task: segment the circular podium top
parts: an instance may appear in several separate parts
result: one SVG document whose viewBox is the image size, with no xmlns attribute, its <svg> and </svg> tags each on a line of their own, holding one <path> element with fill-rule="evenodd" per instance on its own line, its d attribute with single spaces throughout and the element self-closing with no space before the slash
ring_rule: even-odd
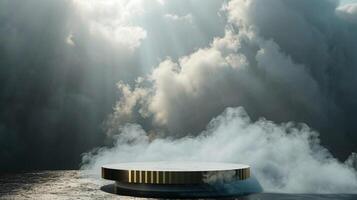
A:
<svg viewBox="0 0 357 200">
<path fill-rule="evenodd" d="M 144 184 L 200 184 L 210 182 L 238 180 L 243 180 L 250 177 L 250 167 L 247 165 L 228 163 L 200 162 L 135 162 L 131 163 L 124 163 L 105 165 L 102 168 L 102 178 L 123 183 Z"/>
<path fill-rule="evenodd" d="M 248 168 L 250 167 L 248 165 L 228 163 L 206 162 L 170 162 L 166 161 L 164 162 L 136 162 L 128 163 L 112 164 L 104 165 L 103 168 L 111 169 L 116 170 L 128 170 L 151 171 L 171 171 L 173 172 L 178 171 L 185 172 L 194 171 L 192 172 L 201 171 L 219 171 L 234 170 Z"/>
</svg>

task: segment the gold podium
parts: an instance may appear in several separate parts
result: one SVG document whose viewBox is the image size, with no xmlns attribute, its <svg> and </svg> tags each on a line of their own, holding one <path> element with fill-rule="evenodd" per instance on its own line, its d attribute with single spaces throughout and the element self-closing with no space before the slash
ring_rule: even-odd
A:
<svg viewBox="0 0 357 200">
<path fill-rule="evenodd" d="M 105 179 L 115 181 L 114 188 L 114 193 L 122 195 L 141 197 L 164 198 L 200 198 L 233 197 L 263 191 L 257 180 L 251 176 L 250 166 L 241 164 L 204 162 L 134 162 L 132 163 L 125 163 L 104 165 L 102 168 L 102 178 Z"/>
<path fill-rule="evenodd" d="M 249 165 L 221 163 L 207 163 L 185 162 L 156 162 L 154 163 L 127 163 L 108 165 L 102 166 L 102 178 L 123 183 L 140 184 L 170 184 L 174 185 L 181 184 L 201 184 L 208 183 L 211 181 L 222 181 L 243 180 L 250 177 L 250 168 Z"/>
</svg>

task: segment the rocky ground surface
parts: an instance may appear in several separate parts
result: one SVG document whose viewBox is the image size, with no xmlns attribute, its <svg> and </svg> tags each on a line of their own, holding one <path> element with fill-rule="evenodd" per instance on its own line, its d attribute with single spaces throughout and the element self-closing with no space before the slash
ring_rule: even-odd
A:
<svg viewBox="0 0 357 200">
<path fill-rule="evenodd" d="M 14 173 L 0 174 L 0 199 L 135 199 L 133 198 L 119 197 L 119 196 L 105 192 L 100 190 L 101 186 L 112 183 L 88 177 L 82 171 L 42 171 L 38 172 Z"/>
<path fill-rule="evenodd" d="M 38 200 L 47 199 L 51 200 L 74 199 L 109 199 L 132 200 L 149 200 L 142 198 L 137 198 L 120 196 L 103 191 L 101 187 L 113 183 L 90 176 L 82 171 L 41 171 L 37 172 L 11 173 L 4 173 L 0 174 L 0 200 L 7 199 L 5 200 L 18 199 L 34 199 Z M 357 195 L 329 194 L 331 195 L 303 194 L 277 194 L 261 193 L 237 198 L 235 199 L 244 200 L 284 200 L 288 199 L 295 200 L 333 200 L 337 199 L 350 200 L 357 200 Z"/>
</svg>

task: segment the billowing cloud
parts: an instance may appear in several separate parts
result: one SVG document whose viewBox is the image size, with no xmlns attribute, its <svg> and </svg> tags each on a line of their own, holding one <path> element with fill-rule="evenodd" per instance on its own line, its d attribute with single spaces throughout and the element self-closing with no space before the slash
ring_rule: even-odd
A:
<svg viewBox="0 0 357 200">
<path fill-rule="evenodd" d="M 176 61 L 169 58 L 158 65 L 152 73 L 136 84 L 134 88 L 121 83 L 120 88 L 131 92 L 126 92 L 122 98 L 112 118 L 112 126 L 119 125 L 129 122 L 142 121 L 153 126 L 144 128 L 153 129 L 166 129 L 170 135 L 177 137 L 202 130 L 211 118 L 217 115 L 227 106 L 243 106 L 254 119 L 263 116 L 273 120 L 281 122 L 290 120 L 306 122 L 313 127 L 324 132 L 326 136 L 337 139 L 338 142 L 350 143 L 339 136 L 341 128 L 345 132 L 351 132 L 354 127 L 343 122 L 346 118 L 353 119 L 351 111 L 357 107 L 352 99 L 355 95 L 353 87 L 355 79 L 349 75 L 356 72 L 355 63 L 357 63 L 354 54 L 356 50 L 357 44 L 353 38 L 357 28 L 342 20 L 335 14 L 337 3 L 333 1 L 298 2 L 288 1 L 242 1 L 230 1 L 223 9 L 226 10 L 229 23 L 226 28 L 225 37 L 215 38 L 209 47 L 202 48 L 190 55 L 181 57 Z M 126 99 L 135 99 L 136 101 L 125 106 Z M 320 7 L 322 11 L 317 14 L 311 7 Z M 279 31 L 285 27 L 290 27 L 285 32 Z M 326 17 L 321 20 L 320 13 Z M 297 13 L 305 13 L 304 17 Z M 341 31 L 341 27 L 345 27 L 345 31 Z M 347 95 L 341 96 L 341 91 Z M 127 108 L 122 114 L 123 107 Z M 145 94 L 136 98 L 138 94 Z M 333 149 L 335 144 L 330 144 Z"/>
<path fill-rule="evenodd" d="M 129 1 L 95 1 L 77 0 L 73 0 L 73 4 L 82 19 L 85 20 L 88 26 L 90 34 L 97 37 L 102 37 L 106 40 L 113 43 L 113 42 L 124 47 L 126 47 L 132 50 L 136 48 L 140 45 L 141 40 L 145 38 L 147 33 L 143 28 L 136 26 L 132 24 L 133 18 L 138 17 L 144 13 L 144 1 L 139 0 Z"/>
<path fill-rule="evenodd" d="M 232 0 L 223 5 L 222 13 L 227 19 L 224 36 L 213 38 L 210 44 L 184 56 L 164 59 L 150 74 L 141 77 L 133 84 L 118 83 L 122 96 L 108 122 L 109 134 L 115 138 L 114 148 L 102 148 L 93 155 L 89 154 L 85 157 L 86 168 L 96 168 L 105 163 L 135 160 L 158 160 L 170 158 L 197 160 L 244 162 L 251 164 L 257 177 L 267 191 L 320 193 L 341 192 L 356 192 L 356 173 L 351 167 L 355 161 L 353 154 L 345 165 L 341 163 L 319 144 L 318 135 L 307 126 L 319 131 L 323 143 L 335 155 L 343 160 L 354 151 L 356 139 L 354 121 L 357 108 L 355 84 L 357 43 L 355 39 L 357 26 L 337 15 L 338 1 L 330 0 L 302 1 L 288 0 Z M 225 109 L 243 106 L 252 119 L 248 118 L 242 109 Z M 333 173 L 341 173 L 338 179 L 327 177 Z M 293 125 L 289 121 L 303 122 L 309 125 Z M 258 120 L 262 117 L 275 121 L 280 125 L 264 120 Z M 125 125 L 137 122 L 141 125 Z"/>
<path fill-rule="evenodd" d="M 273 41 L 261 41 L 251 32 L 240 31 L 239 35 L 235 35 L 229 30 L 224 38 L 216 38 L 210 48 L 202 49 L 186 57 L 181 58 L 178 63 L 168 60 L 161 63 L 148 78 L 154 85 L 146 90 L 151 92 L 146 92 L 147 96 L 142 96 L 143 101 L 138 101 L 143 110 L 147 110 L 148 114 L 144 112 L 144 118 L 152 114 L 154 124 L 167 127 L 171 133 L 176 135 L 180 133 L 185 134 L 190 131 L 202 129 L 211 118 L 227 106 L 243 105 L 253 112 L 257 112 L 256 104 L 267 104 L 271 106 L 265 108 L 267 113 L 277 113 L 284 119 L 296 115 L 288 109 L 291 104 L 284 94 L 294 89 L 291 99 L 294 99 L 295 106 L 300 105 L 301 109 L 314 111 L 319 114 L 323 112 L 319 104 L 311 105 L 312 102 L 321 97 L 316 83 L 305 70 L 304 66 L 296 64 L 287 56 L 281 53 L 278 46 Z M 130 93 L 125 94 L 123 99 L 133 99 L 138 93 L 142 94 L 143 88 L 139 86 Z M 248 56 L 238 52 L 254 51 L 256 48 L 255 63 L 250 62 Z M 116 114 L 120 119 L 123 104 L 121 101 Z M 274 87 L 282 86 L 267 94 L 267 87 Z M 131 102 L 131 108 L 136 109 L 135 104 Z M 277 68 L 284 65 L 284 71 Z M 310 87 L 310 91 L 305 91 L 306 86 Z M 260 102 L 251 102 L 250 97 L 255 100 Z M 126 91 L 128 86 L 121 85 Z M 244 39 L 247 44 L 242 44 Z M 265 77 L 260 77 L 263 72 Z M 253 71 L 261 69 L 261 72 Z"/>
</svg>

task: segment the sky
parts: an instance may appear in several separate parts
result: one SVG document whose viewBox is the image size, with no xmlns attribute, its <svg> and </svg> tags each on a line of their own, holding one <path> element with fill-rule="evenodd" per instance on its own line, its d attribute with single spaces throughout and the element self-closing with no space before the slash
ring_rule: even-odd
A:
<svg viewBox="0 0 357 200">
<path fill-rule="evenodd" d="M 355 0 L 342 0 L 341 3 L 342 4 L 356 3 L 357 1 Z"/>
<path fill-rule="evenodd" d="M 357 183 L 355 167 L 357 162 L 357 129 L 355 125 L 357 108 L 356 78 L 357 68 L 357 3 L 343 1 L 343 5 L 335 0 L 229 0 L 198 1 L 194 0 L 127 0 L 115 1 L 59 0 L 55 1 L 37 0 L 6 0 L 0 2 L 0 170 L 67 169 L 91 169 L 98 172 L 101 165 L 114 162 L 169 159 L 233 162 L 243 162 L 250 164 L 264 188 L 270 191 L 323 193 L 356 191 Z M 298 180 L 299 174 L 312 172 L 308 179 Z M 339 172 L 339 180 L 327 175 Z"/>
<path fill-rule="evenodd" d="M 215 36 L 224 34 L 224 21 L 217 14 L 223 1 L 213 0 L 202 9 L 198 7 L 199 3 L 188 1 L 174 1 L 164 6 L 159 0 L 144 5 L 143 1 L 102 1 L 58 0 L 49 2 L 45 0 L 15 1 L 0 1 L 0 69 L 0 154 L 3 159 L 1 169 L 11 170 L 32 169 L 79 169 L 81 160 L 81 154 L 101 145 L 111 144 L 111 139 L 107 137 L 106 122 L 121 94 L 117 86 L 118 81 L 133 84 L 138 77 L 150 72 L 155 65 L 168 56 L 176 58 L 208 44 Z M 196 9 L 195 21 L 191 22 L 192 15 L 185 15 Z M 190 3 L 190 7 L 183 6 Z"/>
</svg>

